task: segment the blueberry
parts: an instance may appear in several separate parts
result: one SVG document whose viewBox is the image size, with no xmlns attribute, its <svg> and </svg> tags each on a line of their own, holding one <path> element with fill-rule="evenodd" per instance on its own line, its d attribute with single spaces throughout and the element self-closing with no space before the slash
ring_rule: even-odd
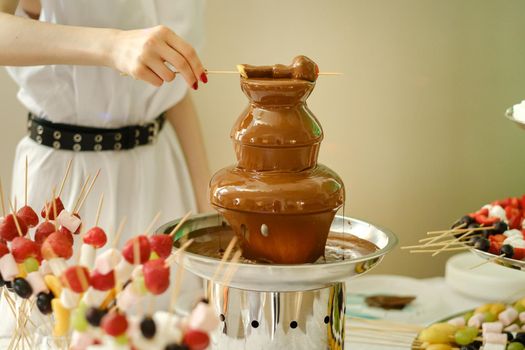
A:
<svg viewBox="0 0 525 350">
<path fill-rule="evenodd" d="M 6 287 L 8 291 L 13 292 L 13 288 L 12 281 L 5 281 L 5 287 Z"/>
<path fill-rule="evenodd" d="M 494 227 L 493 231 L 498 234 L 504 233 L 504 232 L 508 230 L 508 226 L 505 222 L 501 221 L 494 223 Z"/>
<path fill-rule="evenodd" d="M 512 246 L 508 244 L 504 244 L 501 248 L 500 251 L 500 255 L 504 255 L 504 257 L 508 258 L 512 258 L 514 254 L 514 250 Z"/>
<path fill-rule="evenodd" d="M 519 332 L 515 335 L 515 339 L 514 340 L 523 344 L 524 346 L 525 344 L 525 332 Z"/>
<path fill-rule="evenodd" d="M 37 295 L 36 303 L 39 310 L 43 315 L 51 314 L 52 312 L 51 300 L 52 300 L 54 296 L 50 293 L 46 293 L 42 292 Z"/>
<path fill-rule="evenodd" d="M 473 236 L 469 239 L 468 243 L 469 245 L 474 246 L 475 246 L 475 245 L 479 239 L 484 238 L 480 236 Z"/>
<path fill-rule="evenodd" d="M 88 323 L 95 327 L 99 327 L 102 319 L 103 317 L 106 313 L 105 311 L 94 307 L 91 307 L 86 310 L 86 319 Z"/>
<path fill-rule="evenodd" d="M 33 290 L 29 283 L 23 278 L 15 278 L 15 279 L 13 283 L 13 288 L 16 294 L 25 299 L 29 298 L 32 294 Z"/>
<path fill-rule="evenodd" d="M 469 229 L 477 229 L 481 226 L 478 223 L 474 222 L 470 224 L 466 227 Z"/>
<path fill-rule="evenodd" d="M 508 343 L 509 342 L 511 342 L 514 338 L 513 334 L 510 332 L 504 332 L 507 336 Z"/>
<path fill-rule="evenodd" d="M 154 337 L 156 332 L 156 325 L 154 321 L 151 317 L 146 316 L 141 322 L 140 324 L 140 328 L 143 335 L 145 339 L 150 339 Z"/>
<path fill-rule="evenodd" d="M 490 242 L 488 239 L 481 237 L 483 238 L 478 239 L 474 245 L 474 248 L 478 250 L 485 251 L 485 252 L 489 250 L 490 246 Z"/>
<path fill-rule="evenodd" d="M 174 343 L 170 344 L 169 344 L 163 349 L 168 350 L 189 350 L 189 347 L 185 345 L 181 344 L 181 345 Z"/>
<path fill-rule="evenodd" d="M 471 217 L 467 215 L 465 216 L 464 216 L 455 222 L 452 226 L 452 228 L 455 228 L 462 225 L 462 227 L 466 227 L 471 224 L 474 223 L 474 219 Z"/>
<path fill-rule="evenodd" d="M 4 286 L 5 286 L 6 282 L 3 278 L 3 277 L 0 272 L 0 288 Z"/>
</svg>

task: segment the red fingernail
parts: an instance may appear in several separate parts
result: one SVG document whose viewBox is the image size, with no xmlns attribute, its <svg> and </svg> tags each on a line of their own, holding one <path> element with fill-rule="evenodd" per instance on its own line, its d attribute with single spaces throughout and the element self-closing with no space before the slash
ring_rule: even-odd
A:
<svg viewBox="0 0 525 350">
<path fill-rule="evenodd" d="M 206 73 L 202 73 L 200 77 L 200 78 L 203 83 L 207 83 L 208 81 L 208 79 Z"/>
<path fill-rule="evenodd" d="M 192 86 L 194 90 L 197 90 L 198 88 L 198 82 L 197 81 L 192 85 L 194 86 Z"/>
</svg>

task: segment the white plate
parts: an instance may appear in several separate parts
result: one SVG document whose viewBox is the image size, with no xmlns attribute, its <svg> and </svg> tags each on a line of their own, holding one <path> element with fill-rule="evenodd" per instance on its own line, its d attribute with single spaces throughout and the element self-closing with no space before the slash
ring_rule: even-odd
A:
<svg viewBox="0 0 525 350">
<path fill-rule="evenodd" d="M 432 285 L 427 282 L 403 276 L 387 275 L 369 275 L 347 282 L 347 316 L 357 316 L 373 318 L 383 318 L 396 321 L 419 324 L 428 320 L 429 315 L 437 314 L 442 302 L 441 296 L 435 290 Z M 364 297 L 378 294 L 394 295 L 403 296 L 415 296 L 416 298 L 413 302 L 401 310 L 384 310 L 380 308 L 370 307 L 364 301 Z"/>
</svg>

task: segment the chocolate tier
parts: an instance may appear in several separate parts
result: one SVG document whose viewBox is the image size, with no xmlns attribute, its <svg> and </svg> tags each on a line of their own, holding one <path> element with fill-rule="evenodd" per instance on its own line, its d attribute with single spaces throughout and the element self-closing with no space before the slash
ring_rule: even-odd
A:
<svg viewBox="0 0 525 350">
<path fill-rule="evenodd" d="M 210 183 L 211 204 L 225 217 L 238 237 L 245 257 L 277 263 L 291 264 L 313 262 L 323 255 L 329 229 L 336 212 L 344 202 L 344 185 L 340 178 L 327 167 L 317 164 L 318 151 L 323 135 L 321 126 L 306 105 L 306 100 L 315 85 L 315 80 L 282 78 L 283 74 L 276 76 L 266 65 L 258 72 L 257 67 L 249 66 L 250 76 L 241 78 L 241 87 L 251 103 L 236 122 L 231 133 L 238 163 L 234 166 L 225 168 L 215 174 Z M 302 55 L 293 61 L 301 63 L 301 71 L 318 73 L 316 64 Z M 286 66 L 278 65 L 279 70 Z"/>
</svg>

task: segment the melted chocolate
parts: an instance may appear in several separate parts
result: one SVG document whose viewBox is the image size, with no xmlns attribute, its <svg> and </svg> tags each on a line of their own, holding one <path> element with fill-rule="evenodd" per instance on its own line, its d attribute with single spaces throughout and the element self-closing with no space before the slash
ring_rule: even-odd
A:
<svg viewBox="0 0 525 350">
<path fill-rule="evenodd" d="M 322 129 L 318 121 L 306 105 L 306 100 L 316 84 L 303 77 L 317 70 L 314 62 L 300 55 L 292 66 L 299 73 L 291 79 L 284 78 L 284 66 L 272 66 L 271 75 L 268 67 L 259 67 L 253 70 L 248 69 L 248 78 L 241 78 L 241 88 L 251 102 L 234 125 L 231 134 L 237 159 L 236 166 L 224 168 L 215 174 L 210 183 L 210 197 L 212 205 L 224 216 L 238 237 L 245 257 L 258 260 L 292 264 L 313 262 L 323 255 L 330 226 L 336 212 L 344 202 L 344 186 L 337 174 L 325 166 L 317 164 L 318 151 L 323 137 Z"/>
<path fill-rule="evenodd" d="M 258 79 L 262 78 L 275 79 L 294 79 L 315 82 L 318 76 L 319 70 L 317 65 L 312 60 L 305 56 L 298 56 L 293 59 L 292 64 L 288 66 L 280 64 L 276 64 L 272 66 L 256 66 L 245 64 L 238 66 L 241 76 L 247 79 Z"/>
</svg>

